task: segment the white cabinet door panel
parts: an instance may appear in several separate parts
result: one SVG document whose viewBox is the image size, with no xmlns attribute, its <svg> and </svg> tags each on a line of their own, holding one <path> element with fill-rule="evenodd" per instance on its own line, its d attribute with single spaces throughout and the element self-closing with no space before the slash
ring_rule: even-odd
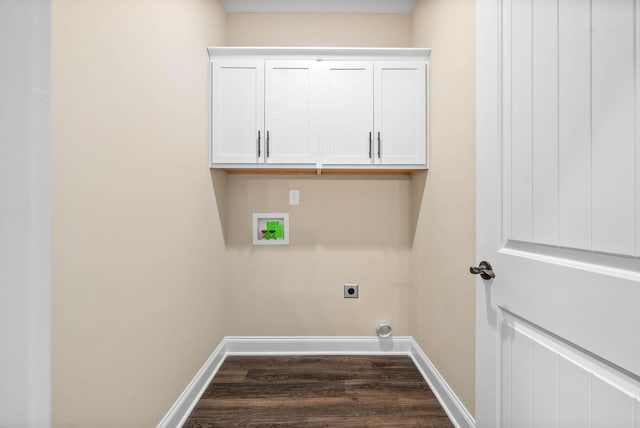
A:
<svg viewBox="0 0 640 428">
<path fill-rule="evenodd" d="M 323 164 L 334 165 L 343 165 L 347 164 L 364 165 L 372 163 L 373 147 L 373 68 L 372 62 L 340 61 L 322 63 L 322 158 Z"/>
<path fill-rule="evenodd" d="M 412 62 L 376 62 L 374 70 L 374 86 L 375 162 L 385 165 L 426 164 L 426 63 Z"/>
<path fill-rule="evenodd" d="M 317 99 L 316 92 L 315 61 L 267 61 L 265 65 L 266 71 L 265 105 L 266 163 L 299 164 L 316 162 L 317 144 Z"/>
<path fill-rule="evenodd" d="M 211 114 L 211 136 L 212 140 L 211 159 L 211 164 L 238 163 L 254 163 L 258 162 L 259 143 L 258 132 L 264 128 L 264 61 L 226 60 L 212 61 Z"/>
</svg>

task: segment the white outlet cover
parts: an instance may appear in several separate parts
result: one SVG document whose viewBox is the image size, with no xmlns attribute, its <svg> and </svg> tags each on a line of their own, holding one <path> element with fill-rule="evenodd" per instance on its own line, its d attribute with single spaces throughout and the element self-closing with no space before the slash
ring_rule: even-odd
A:
<svg viewBox="0 0 640 428">
<path fill-rule="evenodd" d="M 299 190 L 290 190 L 289 193 L 289 205 L 295 206 L 293 205 L 299 205 Z"/>
</svg>

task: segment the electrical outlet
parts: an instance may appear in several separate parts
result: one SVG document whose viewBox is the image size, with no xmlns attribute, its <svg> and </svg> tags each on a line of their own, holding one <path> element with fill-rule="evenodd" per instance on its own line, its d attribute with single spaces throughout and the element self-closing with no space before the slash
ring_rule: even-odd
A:
<svg viewBox="0 0 640 428">
<path fill-rule="evenodd" d="M 359 292 L 359 285 L 357 284 L 345 284 L 344 287 L 344 298 L 358 298 Z"/>
<path fill-rule="evenodd" d="M 294 206 L 299 205 L 299 200 L 300 194 L 299 190 L 290 190 L 289 193 L 289 205 L 290 205 Z"/>
</svg>

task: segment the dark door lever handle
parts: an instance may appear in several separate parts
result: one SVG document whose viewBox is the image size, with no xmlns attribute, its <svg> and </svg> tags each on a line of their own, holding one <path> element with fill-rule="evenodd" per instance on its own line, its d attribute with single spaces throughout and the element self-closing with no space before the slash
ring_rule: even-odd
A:
<svg viewBox="0 0 640 428">
<path fill-rule="evenodd" d="M 485 261 L 481 261 L 478 267 L 470 267 L 470 273 L 475 275 L 479 274 L 485 280 L 487 280 L 495 278 L 495 274 L 492 269 L 491 265 Z"/>
</svg>

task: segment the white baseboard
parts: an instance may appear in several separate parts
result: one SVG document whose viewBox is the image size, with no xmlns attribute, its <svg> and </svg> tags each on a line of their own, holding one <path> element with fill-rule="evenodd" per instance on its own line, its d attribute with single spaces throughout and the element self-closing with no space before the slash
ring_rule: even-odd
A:
<svg viewBox="0 0 640 428">
<path fill-rule="evenodd" d="M 365 337 L 225 337 L 176 402 L 158 425 L 158 428 L 176 428 L 182 426 L 226 357 L 230 355 L 406 355 L 411 357 L 433 392 L 452 421 L 457 428 L 475 428 L 475 421 L 412 337 L 406 336 L 381 339 L 377 337 Z"/>
<path fill-rule="evenodd" d="M 227 355 L 359 355 L 374 355 L 378 354 L 405 355 L 410 352 L 412 339 L 408 337 L 398 337 L 382 339 L 375 337 L 356 337 L 343 336 L 339 337 L 227 337 Z"/>
<path fill-rule="evenodd" d="M 156 427 L 158 428 L 176 428 L 182 426 L 222 364 L 226 356 L 226 337 L 220 343 L 177 400 L 169 411 Z"/>
<path fill-rule="evenodd" d="M 475 428 L 475 421 L 473 417 L 459 399 L 414 339 L 410 339 L 412 343 L 410 355 L 416 365 L 427 383 L 454 425 L 458 428 Z"/>
</svg>

